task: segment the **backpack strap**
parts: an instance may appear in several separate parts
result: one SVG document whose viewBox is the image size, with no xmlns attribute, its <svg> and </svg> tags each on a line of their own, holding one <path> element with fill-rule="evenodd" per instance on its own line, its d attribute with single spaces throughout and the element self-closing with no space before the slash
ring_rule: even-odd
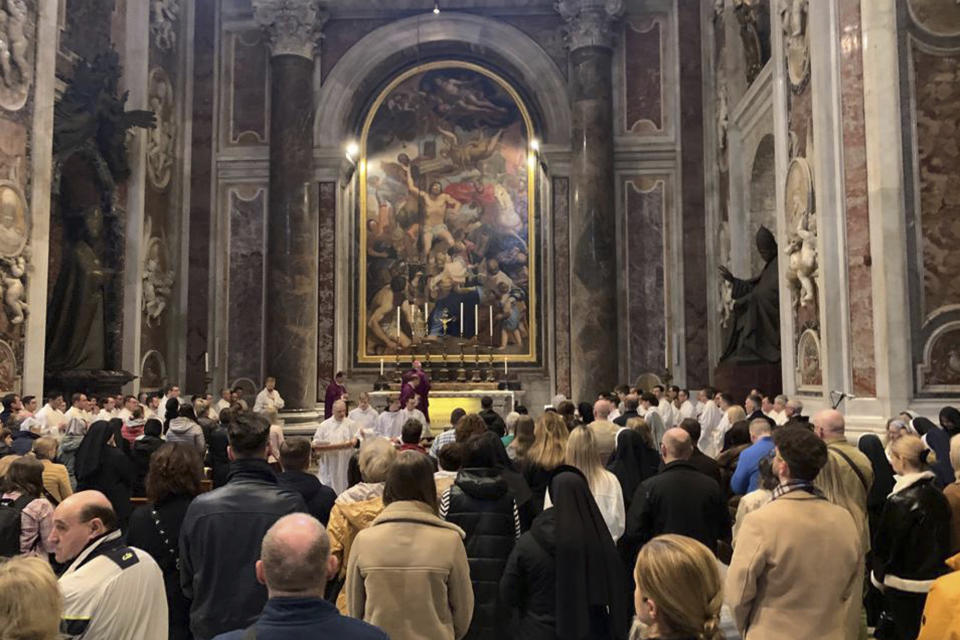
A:
<svg viewBox="0 0 960 640">
<path fill-rule="evenodd" d="M 859 468 L 853 461 L 851 458 L 838 448 L 834 447 L 830 447 L 829 449 L 841 456 L 856 474 L 864 488 L 866 494 L 870 494 L 870 485 L 867 481 L 865 476 Z"/>
</svg>

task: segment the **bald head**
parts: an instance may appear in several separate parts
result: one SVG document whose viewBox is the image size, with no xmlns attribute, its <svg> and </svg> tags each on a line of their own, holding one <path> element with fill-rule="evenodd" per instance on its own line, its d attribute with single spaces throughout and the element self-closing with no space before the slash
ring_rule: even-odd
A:
<svg viewBox="0 0 960 640">
<path fill-rule="evenodd" d="M 831 409 L 818 412 L 810 419 L 813 423 L 815 432 L 823 440 L 845 437 L 845 422 L 843 414 L 835 410 Z"/>
<path fill-rule="evenodd" d="M 58 562 L 64 563 L 76 558 L 90 542 L 117 528 L 117 520 L 113 507 L 104 494 L 98 491 L 87 490 L 76 493 L 61 502 L 54 511 L 54 527 L 48 539 L 54 547 L 55 556 Z"/>
<path fill-rule="evenodd" d="M 662 440 L 662 452 L 665 463 L 681 460 L 689 459 L 693 451 L 693 444 L 689 433 L 685 430 L 677 426 L 666 431 Z"/>
<path fill-rule="evenodd" d="M 315 595 L 322 597 L 327 580 L 338 570 L 336 558 L 330 556 L 330 543 L 325 529 L 319 521 L 307 514 L 297 513 L 281 518 L 268 530 L 262 542 L 261 557 L 256 566 L 257 580 L 267 585 L 270 597 Z"/>
<path fill-rule="evenodd" d="M 612 405 L 607 399 L 600 399 L 595 402 L 593 409 L 595 420 L 607 421 L 612 410 Z"/>
<path fill-rule="evenodd" d="M 333 416 L 338 422 L 343 420 L 346 415 L 347 410 L 346 403 L 342 400 L 338 400 L 333 403 L 332 410 Z"/>
</svg>

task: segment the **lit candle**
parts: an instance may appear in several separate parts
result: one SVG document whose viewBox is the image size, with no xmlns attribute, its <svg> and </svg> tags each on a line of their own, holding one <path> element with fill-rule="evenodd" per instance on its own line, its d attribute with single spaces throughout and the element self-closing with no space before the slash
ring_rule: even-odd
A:
<svg viewBox="0 0 960 640">
<path fill-rule="evenodd" d="M 209 360 L 209 354 L 208 352 L 204 352 L 205 372 L 209 372 L 210 371 Z"/>
<path fill-rule="evenodd" d="M 383 376 L 384 372 L 384 359 L 382 358 L 380 358 L 380 376 Z"/>
<path fill-rule="evenodd" d="M 474 312 L 475 320 L 474 333 L 475 337 L 478 336 L 479 332 L 478 308 L 478 304 L 475 304 L 475 308 Z"/>
<path fill-rule="evenodd" d="M 397 308 L 397 338 L 399 342 L 399 340 L 401 333 L 401 309 L 399 305 Z"/>
<path fill-rule="evenodd" d="M 424 318 L 425 322 L 428 322 L 429 313 L 428 308 L 428 304 L 426 301 L 424 304 Z"/>
<path fill-rule="evenodd" d="M 460 323 L 460 336 L 462 337 L 463 336 L 464 326 L 463 318 L 464 314 L 464 305 L 462 301 L 460 304 L 460 319 L 459 317 Z"/>
<path fill-rule="evenodd" d="M 492 304 L 489 308 L 489 335 L 492 342 L 493 334 L 493 309 Z"/>
<path fill-rule="evenodd" d="M 505 377 L 508 373 L 508 361 L 506 357 L 504 359 L 504 371 Z"/>
</svg>

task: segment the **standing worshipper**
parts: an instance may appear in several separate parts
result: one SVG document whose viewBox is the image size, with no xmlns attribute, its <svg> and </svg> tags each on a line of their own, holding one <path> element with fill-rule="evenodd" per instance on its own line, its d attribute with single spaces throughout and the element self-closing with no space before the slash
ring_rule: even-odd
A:
<svg viewBox="0 0 960 640">
<path fill-rule="evenodd" d="M 710 457 L 715 458 L 719 454 L 719 450 L 716 450 L 714 432 L 718 427 L 723 417 L 723 413 L 710 393 L 713 389 L 706 389 L 699 392 L 698 396 L 699 400 L 702 405 L 698 417 L 701 427 L 701 434 L 698 444 L 698 448 Z"/>
<path fill-rule="evenodd" d="M 936 579 L 948 572 L 946 561 L 950 555 L 950 510 L 948 501 L 935 485 L 935 475 L 926 465 L 927 452 L 922 442 L 916 436 L 904 436 L 893 444 L 891 464 L 898 477 L 881 515 L 880 522 L 874 536 L 871 558 L 871 582 L 883 590 L 884 610 L 878 626 L 884 628 L 893 640 L 913 640 L 918 635 L 927 594 Z"/>
<path fill-rule="evenodd" d="M 332 416 L 320 424 L 313 437 L 313 450 L 320 452 L 317 475 L 322 483 L 334 489 L 338 495 L 348 488 L 347 472 L 352 451 L 358 444 L 356 437 L 357 425 L 346 416 L 346 403 L 342 400 L 336 400 L 332 406 Z"/>
<path fill-rule="evenodd" d="M 621 486 L 625 509 L 629 509 L 630 503 L 637 488 L 644 480 L 656 475 L 660 462 L 660 454 L 654 446 L 648 428 L 643 421 L 644 434 L 640 431 L 642 418 L 633 418 L 629 424 L 634 426 L 623 429 L 616 435 L 617 446 L 605 467 L 618 478 Z"/>
<path fill-rule="evenodd" d="M 405 373 L 404 377 L 416 377 L 418 381 L 416 388 L 416 392 L 419 398 L 418 408 L 422 411 L 429 424 L 429 392 L 431 387 L 429 377 L 423 369 L 420 360 L 414 360 L 412 364 L 412 369 Z"/>
<path fill-rule="evenodd" d="M 106 421 L 95 421 L 89 428 L 79 448 L 76 456 L 75 471 L 79 490 L 97 490 L 104 494 L 112 505 L 121 529 L 126 530 L 127 522 L 132 510 L 131 500 L 133 486 L 136 480 L 136 472 L 132 462 L 116 445 L 114 431 Z"/>
<path fill-rule="evenodd" d="M 333 414 L 333 406 L 336 401 L 347 398 L 347 389 L 343 384 L 345 377 L 344 372 L 338 371 L 335 375 L 333 380 L 328 384 L 325 393 L 324 418 L 330 418 Z"/>
<path fill-rule="evenodd" d="M 543 511 L 534 521 L 531 530 L 521 536 L 509 557 L 499 585 L 500 601 L 519 610 L 519 626 L 515 637 L 527 640 L 548 640 L 617 639 L 626 638 L 629 622 L 626 575 L 605 521 L 591 493 L 587 480 L 578 469 L 561 466 L 548 487 L 554 506 Z"/>
<path fill-rule="evenodd" d="M 399 397 L 393 394 L 389 399 L 387 409 L 379 415 L 376 421 L 375 431 L 377 435 L 393 440 L 398 439 L 401 435 L 404 418 Z"/>
<path fill-rule="evenodd" d="M 421 435 L 421 439 L 429 436 L 430 432 L 425 415 L 417 406 L 419 399 L 417 395 L 409 395 L 406 399 L 404 409 L 399 413 L 402 417 L 401 428 L 408 420 L 415 420 L 419 422 L 422 428 Z"/>
<path fill-rule="evenodd" d="M 60 446 L 60 461 L 67 469 L 71 484 L 74 490 L 76 490 L 77 482 L 75 469 L 77 453 L 83 441 L 87 428 L 85 422 L 78 418 L 74 418 L 67 425 L 65 434 L 63 434 Z"/>
<path fill-rule="evenodd" d="M 278 412 L 285 407 L 285 402 L 276 389 L 276 379 L 273 377 L 267 377 L 265 381 L 265 388 L 259 392 L 255 399 L 254 410 L 255 413 L 260 413 L 272 408 Z"/>
<path fill-rule="evenodd" d="M 358 406 L 349 412 L 348 418 L 357 424 L 358 428 L 370 432 L 376 432 L 376 425 L 379 414 L 369 403 L 369 396 L 367 392 L 360 392 L 358 399 Z"/>
</svg>

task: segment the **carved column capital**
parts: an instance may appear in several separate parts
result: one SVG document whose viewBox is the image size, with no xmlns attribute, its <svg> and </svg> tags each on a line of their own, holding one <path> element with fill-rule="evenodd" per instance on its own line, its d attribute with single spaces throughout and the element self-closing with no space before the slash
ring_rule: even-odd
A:
<svg viewBox="0 0 960 640">
<path fill-rule="evenodd" d="M 320 6 L 318 0 L 253 0 L 254 18 L 270 39 L 271 56 L 288 55 L 296 55 L 312 60 L 317 41 L 322 37 L 321 31 L 329 16 L 325 9 Z"/>
<path fill-rule="evenodd" d="M 617 22 L 624 12 L 624 0 L 556 0 L 555 9 L 567 23 L 566 36 L 568 48 L 572 51 L 587 47 L 599 47 L 612 49 L 614 42 L 614 29 Z"/>
</svg>

